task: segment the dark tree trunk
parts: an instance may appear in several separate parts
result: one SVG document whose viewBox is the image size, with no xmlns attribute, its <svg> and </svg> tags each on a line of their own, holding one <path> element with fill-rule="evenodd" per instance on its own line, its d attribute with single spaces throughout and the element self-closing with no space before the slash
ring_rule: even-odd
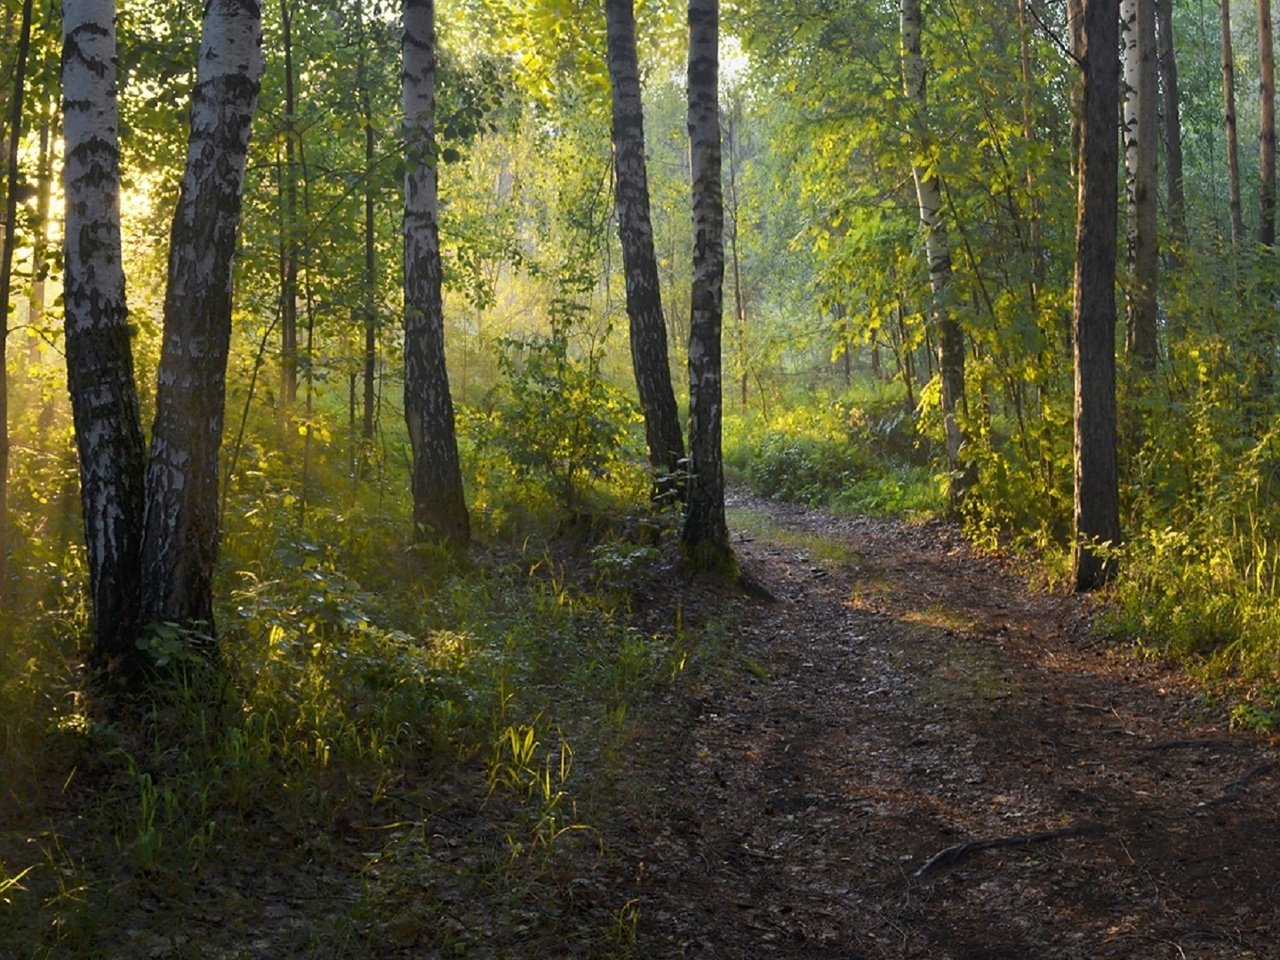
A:
<svg viewBox="0 0 1280 960">
<path fill-rule="evenodd" d="M 1258 31 L 1260 78 L 1260 173 L 1259 242 L 1265 247 L 1273 247 L 1275 242 L 1276 190 L 1276 151 L 1274 53 L 1270 0 L 1258 0 Z"/>
<path fill-rule="evenodd" d="M 417 542 L 436 541 L 461 549 L 469 542 L 470 533 L 456 440 L 454 414 L 445 361 L 438 218 L 435 122 L 435 45 L 434 0 L 403 0 L 403 91 L 407 159 L 404 220 L 405 350 L 405 413 L 412 450 L 412 488 L 414 504 L 414 537 Z"/>
<path fill-rule="evenodd" d="M 299 245 L 297 152 L 295 74 L 293 60 L 291 11 L 287 0 L 280 0 L 279 7 L 281 20 L 284 79 L 284 162 L 281 178 L 280 296 L 281 300 L 281 414 L 287 418 L 296 402 L 298 375 L 298 309 Z"/>
<path fill-rule="evenodd" d="M 94 625 L 93 668 L 127 682 L 144 668 L 136 642 L 138 629 L 145 451 L 132 359 L 121 248 L 114 17 L 114 0 L 63 0 L 63 41 L 65 241 L 64 308 L 67 372 L 79 462 L 82 505 Z"/>
<path fill-rule="evenodd" d="M 1118 36 L 1119 22 L 1115 0 L 1072 0 L 1072 13 L 1081 18 L 1081 135 L 1073 314 L 1075 378 L 1075 586 L 1082 591 L 1102 586 L 1114 572 L 1114 564 L 1098 547 L 1119 542 L 1118 471 L 1116 453 L 1115 348 L 1115 295 L 1117 204 Z"/>
<path fill-rule="evenodd" d="M 1228 193 L 1232 243 L 1238 245 L 1243 241 L 1245 229 L 1243 220 L 1238 151 L 1238 135 L 1235 96 L 1234 67 L 1230 18 L 1230 0 L 1219 0 L 1221 29 L 1225 128 L 1226 135 L 1228 181 Z"/>
<path fill-rule="evenodd" d="M 725 514 L 722 451 L 721 341 L 724 261 L 718 75 L 719 0 L 689 0 L 688 121 L 691 149 L 694 242 L 689 345 L 691 470 L 682 538 L 684 547 L 694 566 L 717 568 L 733 566 Z"/>
<path fill-rule="evenodd" d="M 22 114 L 33 11 L 33 0 L 24 0 L 7 129 L 5 133 L 7 147 L 3 238 L 0 242 L 0 592 L 4 589 L 8 573 L 8 487 L 10 444 L 8 425 L 7 377 L 7 350 L 8 316 L 12 286 L 12 264 L 16 239 L 16 218 L 19 177 L 19 154 Z"/>
<path fill-rule="evenodd" d="M 606 0 L 608 67 L 613 91 L 612 132 L 614 151 L 616 208 L 624 267 L 633 369 L 644 418 L 650 465 L 657 479 L 653 490 L 657 497 L 681 494 L 679 475 L 684 454 L 684 443 L 671 379 L 665 322 L 662 307 L 650 211 L 641 97 L 636 46 L 636 31 L 632 0 Z"/>
<path fill-rule="evenodd" d="M 145 622 L 168 622 L 213 636 L 212 579 L 218 544 L 218 458 L 223 431 L 226 367 L 231 326 L 232 264 L 240 213 L 246 154 L 261 75 L 261 4 L 256 0 L 208 0 L 204 15 L 185 172 L 171 233 L 163 338 L 148 474 L 143 553 L 143 614 Z"/>
<path fill-rule="evenodd" d="M 377 340 L 379 326 L 377 299 L 375 193 L 375 134 L 367 69 L 363 14 L 362 7 L 359 70 L 361 116 L 364 134 L 364 230 L 363 324 L 364 332 L 362 430 L 363 448 L 360 459 L 361 474 L 365 472 L 372 447 L 375 427 Z"/>
<path fill-rule="evenodd" d="M 1172 266 L 1178 263 L 1181 249 L 1185 244 L 1187 237 L 1183 167 L 1183 154 L 1180 111 L 1180 99 L 1174 38 L 1172 8 L 1173 0 L 1157 0 L 1158 58 L 1161 79 L 1163 112 L 1163 138 L 1165 154 L 1165 175 L 1170 235 L 1173 246 Z"/>
</svg>

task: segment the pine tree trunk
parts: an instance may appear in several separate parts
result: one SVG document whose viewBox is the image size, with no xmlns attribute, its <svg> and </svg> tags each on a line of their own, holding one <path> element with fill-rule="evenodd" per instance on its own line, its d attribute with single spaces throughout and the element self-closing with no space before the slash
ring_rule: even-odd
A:
<svg viewBox="0 0 1280 960">
<path fill-rule="evenodd" d="M 208 0 L 204 13 L 196 82 L 193 92 L 187 161 L 171 232 L 162 347 L 147 482 L 143 550 L 143 622 L 170 622 L 213 636 L 212 580 L 218 545 L 218 458 L 223 430 L 226 371 L 231 324 L 232 269 L 241 205 L 246 154 L 262 70 L 260 0 Z"/>
<path fill-rule="evenodd" d="M 145 452 L 131 350 L 121 246 L 114 0 L 63 0 L 63 71 L 65 168 L 64 311 L 67 371 L 80 469 L 81 495 L 94 621 L 93 666 L 126 681 L 142 668 L 135 642 L 139 624 L 140 578 Z"/>
<path fill-rule="evenodd" d="M 1234 62 L 1232 46 L 1230 12 L 1230 0 L 1220 0 L 1225 130 L 1226 134 L 1229 210 L 1232 243 L 1238 245 L 1243 241 L 1245 229 L 1243 220 L 1239 166 L 1238 137 L 1235 97 Z"/>
<path fill-rule="evenodd" d="M 1273 247 L 1275 242 L 1276 192 L 1276 151 L 1274 53 L 1270 0 L 1258 0 L 1259 27 L 1258 31 L 1260 78 L 1260 185 L 1259 208 L 1259 242 L 1265 247 Z"/>
<path fill-rule="evenodd" d="M 1116 544 L 1120 540 L 1116 443 L 1115 359 L 1115 310 L 1117 150 L 1118 26 L 1117 8 L 1113 0 L 1071 0 L 1073 14 L 1081 19 L 1081 139 L 1073 313 L 1075 381 L 1074 441 L 1075 465 L 1074 521 L 1075 525 L 1074 577 L 1077 590 L 1091 590 L 1104 584 L 1114 572 L 1114 563 L 1096 548 L 1102 544 Z"/>
<path fill-rule="evenodd" d="M 1172 9 L 1173 0 L 1156 0 L 1158 39 L 1158 63 L 1161 77 L 1165 159 L 1165 175 L 1169 230 L 1173 248 L 1172 266 L 1180 262 L 1178 258 L 1187 238 L 1180 103 Z"/>
<path fill-rule="evenodd" d="M 718 74 L 719 0 L 689 0 L 688 121 L 691 163 L 694 240 L 689 342 L 691 470 L 682 539 L 687 556 L 696 567 L 719 569 L 733 566 L 725 514 L 722 451 L 722 397 L 721 344 L 724 261 L 723 234 L 724 215 L 721 181 L 721 143 L 719 117 Z"/>
<path fill-rule="evenodd" d="M 1124 48 L 1124 138 L 1126 171 L 1128 292 L 1126 349 L 1139 368 L 1148 372 L 1155 368 L 1158 351 L 1157 328 L 1157 99 L 1154 0 L 1123 0 L 1121 7 Z"/>
<path fill-rule="evenodd" d="M 404 220 L 405 350 L 405 415 L 411 443 L 415 541 L 436 541 L 458 548 L 466 547 L 470 536 L 455 431 L 454 414 L 445 361 L 440 255 L 438 229 L 437 150 L 435 135 L 435 45 L 434 0 L 403 0 L 403 93 L 407 159 Z"/>
<path fill-rule="evenodd" d="M 684 443 L 670 373 L 668 349 L 651 220 L 634 15 L 632 0 L 606 0 L 608 67 L 613 91 L 612 132 L 614 151 L 616 205 L 625 279 L 633 369 L 645 424 L 650 465 L 657 479 L 653 489 L 656 497 L 680 495 L 681 487 L 678 478 L 684 456 Z"/>
<path fill-rule="evenodd" d="M 963 437 L 958 418 L 964 392 L 964 344 L 963 333 L 948 304 L 952 264 L 946 221 L 943 215 L 942 185 L 939 177 L 920 165 L 913 165 L 912 173 L 917 195 L 920 222 L 924 235 L 931 290 L 930 322 L 936 331 L 937 359 L 942 390 L 941 401 L 948 465 L 951 475 L 948 494 L 951 510 L 957 510 L 971 481 L 961 459 Z M 922 13 L 920 0 L 901 0 L 902 59 L 904 92 L 913 111 L 913 131 L 920 152 L 928 154 L 932 148 L 932 137 L 927 118 L 926 77 L 921 45 Z"/>
</svg>

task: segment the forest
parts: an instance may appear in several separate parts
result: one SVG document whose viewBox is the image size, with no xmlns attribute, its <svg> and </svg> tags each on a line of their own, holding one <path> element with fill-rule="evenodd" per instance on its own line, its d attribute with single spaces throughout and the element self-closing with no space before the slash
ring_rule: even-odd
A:
<svg viewBox="0 0 1280 960">
<path fill-rule="evenodd" d="M 1259 957 L 1272 955 L 1280 865 L 1266 850 L 1280 824 L 1262 784 L 1280 778 L 1280 334 L 1273 22 L 1270 0 L 685 0 L 329 0 L 1 0 L 0 32 L 0 957 Z"/>
</svg>

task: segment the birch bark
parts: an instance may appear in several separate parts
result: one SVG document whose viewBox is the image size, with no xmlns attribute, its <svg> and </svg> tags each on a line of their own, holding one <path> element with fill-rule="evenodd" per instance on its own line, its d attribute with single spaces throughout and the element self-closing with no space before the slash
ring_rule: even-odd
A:
<svg viewBox="0 0 1280 960">
<path fill-rule="evenodd" d="M 63 107 L 65 222 L 64 320 L 68 382 L 77 446 L 94 627 L 93 667 L 110 675 L 127 675 L 137 668 L 136 633 L 138 629 L 145 450 L 132 359 L 121 248 L 114 0 L 63 0 Z"/>
<path fill-rule="evenodd" d="M 686 553 L 696 567 L 723 568 L 732 566 L 725 512 L 722 452 L 722 370 L 721 347 L 724 259 L 723 234 L 724 217 L 721 178 L 721 145 L 718 84 L 719 0 L 689 0 L 688 121 L 690 144 L 694 241 L 689 343 L 691 467 L 682 540 Z"/>
<path fill-rule="evenodd" d="M 467 546 L 470 534 L 456 441 L 454 414 L 445 360 L 438 217 L 437 152 L 435 129 L 435 45 L 434 0 L 403 0 L 403 102 L 407 151 L 404 218 L 404 257 L 405 415 L 411 443 L 415 541 L 437 541 L 459 548 Z"/>
<path fill-rule="evenodd" d="M 615 173 L 615 199 L 626 286 L 626 295 L 633 369 L 644 419 L 650 465 L 656 477 L 654 496 L 679 495 L 681 486 L 677 480 L 684 454 L 684 443 L 671 379 L 665 322 L 663 316 L 651 221 L 633 0 L 606 0 L 608 66 L 613 93 L 612 121 Z"/>
<path fill-rule="evenodd" d="M 218 460 L 224 423 L 225 381 L 231 323 L 233 259 L 240 213 L 246 154 L 262 70 L 260 0 L 206 0 L 192 108 L 186 166 L 171 232 L 163 336 L 147 482 L 143 551 L 143 622 L 172 622 L 213 636 L 212 579 L 218 544 Z"/>
<path fill-rule="evenodd" d="M 1124 48 L 1124 137 L 1126 176 L 1128 289 L 1126 350 L 1140 368 L 1148 372 L 1154 368 L 1157 358 L 1157 124 L 1157 94 L 1155 48 L 1155 13 L 1153 0 L 1123 0 L 1121 7 Z"/>
<path fill-rule="evenodd" d="M 963 498 L 969 479 L 961 459 L 963 437 L 958 418 L 964 392 L 964 336 L 949 307 L 948 298 L 952 271 L 952 264 L 946 220 L 943 216 L 942 181 L 930 167 L 918 160 L 913 164 L 912 173 L 916 189 L 920 222 L 924 235 L 931 291 L 931 326 L 936 330 L 937 360 L 941 380 L 942 408 L 947 458 L 951 477 L 948 493 L 951 509 L 957 508 Z M 921 44 L 923 20 L 920 0 L 902 0 L 900 8 L 904 92 L 912 110 L 916 148 L 920 157 L 929 158 L 933 149 L 933 140 L 927 117 L 926 73 Z"/>
</svg>

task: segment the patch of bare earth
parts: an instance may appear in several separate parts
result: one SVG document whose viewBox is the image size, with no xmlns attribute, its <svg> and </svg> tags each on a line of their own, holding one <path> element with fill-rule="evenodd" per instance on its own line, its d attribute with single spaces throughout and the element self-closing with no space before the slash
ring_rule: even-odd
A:
<svg viewBox="0 0 1280 960">
<path fill-rule="evenodd" d="M 1033 592 L 997 562 L 976 556 L 944 525 L 843 519 L 738 493 L 731 514 L 767 531 L 735 543 L 740 560 L 778 600 L 730 600 L 726 611 L 750 670 L 705 686 L 691 703 L 688 724 L 637 754 L 634 772 L 653 801 L 614 828 L 624 881 L 639 910 L 637 957 L 844 957 L 985 960 L 1041 958 L 1263 958 L 1280 954 L 1280 820 L 1276 747 L 1257 736 L 1230 733 L 1176 675 L 1117 653 L 1090 631 L 1093 601 Z"/>
</svg>

